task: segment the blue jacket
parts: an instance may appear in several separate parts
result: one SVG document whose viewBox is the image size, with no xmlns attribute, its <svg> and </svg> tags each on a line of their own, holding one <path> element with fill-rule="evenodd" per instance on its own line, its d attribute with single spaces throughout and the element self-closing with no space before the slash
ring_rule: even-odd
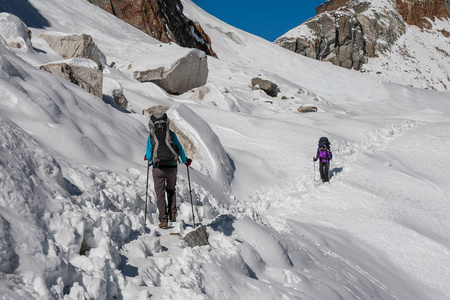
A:
<svg viewBox="0 0 450 300">
<path fill-rule="evenodd" d="M 187 162 L 187 158 L 186 158 L 184 150 L 179 141 L 175 133 L 171 131 L 170 130 L 171 137 L 174 144 L 178 147 L 179 151 L 179 156 L 184 164 Z M 146 157 L 147 159 L 151 164 L 152 160 L 152 149 L 151 138 L 149 135 L 147 142 Z M 174 163 L 173 166 L 175 166 L 178 164 Z"/>
</svg>

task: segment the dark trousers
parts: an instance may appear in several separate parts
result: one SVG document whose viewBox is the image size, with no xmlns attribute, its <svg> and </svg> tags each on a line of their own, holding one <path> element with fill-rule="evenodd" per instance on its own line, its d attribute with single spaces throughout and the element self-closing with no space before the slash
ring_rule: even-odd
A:
<svg viewBox="0 0 450 300">
<path fill-rule="evenodd" d="M 157 206 L 159 213 L 159 218 L 160 222 L 168 222 L 168 214 L 172 213 L 176 213 L 176 184 L 177 168 L 156 168 L 154 167 L 152 171 L 154 186 L 155 191 L 157 200 Z M 167 194 L 167 206 L 166 203 L 166 192 Z"/>
<path fill-rule="evenodd" d="M 324 162 L 320 161 L 319 166 L 320 175 L 322 180 L 323 181 L 328 182 L 329 180 L 329 162 Z"/>
</svg>

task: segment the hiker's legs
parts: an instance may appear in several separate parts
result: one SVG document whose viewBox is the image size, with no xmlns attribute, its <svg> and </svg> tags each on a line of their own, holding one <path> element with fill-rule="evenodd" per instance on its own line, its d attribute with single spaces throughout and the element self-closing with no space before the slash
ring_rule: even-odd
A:
<svg viewBox="0 0 450 300">
<path fill-rule="evenodd" d="M 329 180 L 329 162 L 328 162 L 324 163 L 324 165 L 325 181 L 328 182 Z"/>
<path fill-rule="evenodd" d="M 175 214 L 177 210 L 176 201 L 176 184 L 177 172 L 177 168 L 167 168 L 169 169 L 165 169 L 167 181 L 166 189 L 168 202 L 168 209 L 169 213 Z"/>
<path fill-rule="evenodd" d="M 326 180 L 325 177 L 326 179 L 325 174 L 325 167 L 326 163 L 325 163 L 321 161 L 320 160 L 319 167 L 320 174 L 322 181 Z"/>
<path fill-rule="evenodd" d="M 155 193 L 156 193 L 157 202 L 157 206 L 159 214 L 159 218 L 160 222 L 167 222 L 166 204 L 165 197 L 166 176 L 164 171 L 158 168 L 153 168 L 152 172 L 154 184 Z"/>
</svg>

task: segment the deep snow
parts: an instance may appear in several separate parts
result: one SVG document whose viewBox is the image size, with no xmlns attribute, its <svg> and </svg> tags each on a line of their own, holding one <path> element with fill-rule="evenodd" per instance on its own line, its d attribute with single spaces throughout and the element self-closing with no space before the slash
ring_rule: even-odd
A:
<svg viewBox="0 0 450 300">
<path fill-rule="evenodd" d="M 9 50 L 0 46 L 0 233 L 0 294 L 6 299 L 295 299 L 449 299 L 449 249 L 450 209 L 447 165 L 450 159 L 445 150 L 449 147 L 450 93 L 415 89 L 305 58 L 228 25 L 209 15 L 188 0 L 183 0 L 185 15 L 199 22 L 210 37 L 219 59 L 208 57 L 209 75 L 207 86 L 210 90 L 203 101 L 191 100 L 191 91 L 179 96 L 169 95 L 153 84 L 135 82 L 130 74 L 140 63 L 157 55 L 162 65 L 171 64 L 179 54 L 188 51 L 173 44 L 162 44 L 83 0 L 31 0 L 12 3 L 0 2 L 0 9 L 18 14 L 31 29 L 33 49 Z M 140 111 L 154 105 L 172 106 L 168 116 L 193 138 L 200 152 L 187 155 L 195 159 L 190 173 L 196 221 L 208 227 L 210 246 L 190 248 L 170 232 L 185 234 L 193 230 L 186 166 L 179 166 L 177 193 L 180 209 L 177 223 L 168 231 L 159 230 L 153 188 L 150 180 L 147 231 L 142 229 L 147 166 L 143 159 L 147 134 L 147 120 Z M 33 67 L 48 62 L 61 60 L 38 35 L 48 31 L 70 34 L 91 34 L 109 64 L 104 71 L 106 87 L 120 86 L 129 101 L 129 112 L 124 112 L 69 83 Z M 331 184 L 320 184 L 312 159 L 319 136 L 329 136 L 334 154 Z M 281 92 L 276 99 L 250 88 L 251 78 L 261 76 L 277 83 Z M 300 105 L 317 105 L 318 113 L 301 114 L 296 111 Z M 79 253 L 83 239 L 91 248 L 84 256 Z"/>
</svg>

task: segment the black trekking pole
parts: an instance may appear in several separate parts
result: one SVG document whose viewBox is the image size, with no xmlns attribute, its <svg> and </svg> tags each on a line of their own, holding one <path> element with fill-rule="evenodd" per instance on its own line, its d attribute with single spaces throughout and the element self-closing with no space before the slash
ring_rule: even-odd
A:
<svg viewBox="0 0 450 300">
<path fill-rule="evenodd" d="M 187 171 L 189 187 L 190 195 L 191 206 L 192 210 L 193 224 L 193 228 L 195 228 L 195 218 L 193 206 L 192 195 L 190 179 L 189 170 L 189 166 L 187 166 Z"/>
<path fill-rule="evenodd" d="M 328 175 L 327 173 L 328 177 L 327 175 L 328 181 L 329 183 L 330 173 L 330 165 L 331 165 L 329 160 L 327 161 Z"/>
<path fill-rule="evenodd" d="M 147 171 L 147 175 L 146 192 L 145 208 L 144 215 L 144 231 L 145 233 L 146 221 L 147 210 L 148 194 L 148 187 L 149 177 L 149 173 L 150 163 L 148 163 Z"/>
<path fill-rule="evenodd" d="M 313 156 L 314 166 L 314 181 L 316 181 L 316 174 L 315 176 L 316 172 L 315 164 L 316 160 L 315 162 L 314 158 Z"/>
</svg>

